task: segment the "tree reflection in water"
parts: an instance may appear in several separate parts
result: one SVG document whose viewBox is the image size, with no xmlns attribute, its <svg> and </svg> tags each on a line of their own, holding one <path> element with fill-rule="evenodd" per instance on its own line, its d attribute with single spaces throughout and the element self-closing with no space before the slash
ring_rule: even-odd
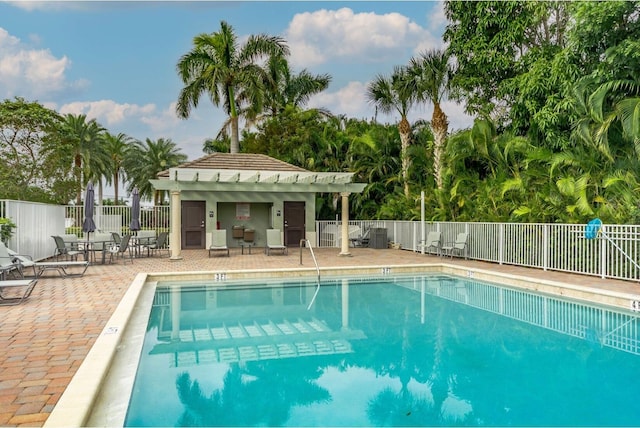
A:
<svg viewBox="0 0 640 428">
<path fill-rule="evenodd" d="M 192 380 L 189 374 L 184 372 L 177 376 L 176 383 L 179 398 L 184 406 L 184 411 L 177 422 L 176 426 L 282 426 L 287 422 L 292 406 L 331 401 L 328 390 L 320 387 L 304 373 L 293 373 L 280 361 L 269 362 L 255 362 L 242 367 L 236 363 L 231 364 L 224 378 L 222 389 L 215 390 L 208 396 L 203 392 L 198 381 Z M 273 366 L 268 370 L 263 369 L 264 363 Z M 273 369 L 274 364 L 283 367 Z M 318 365 L 314 365 L 314 372 Z"/>
</svg>

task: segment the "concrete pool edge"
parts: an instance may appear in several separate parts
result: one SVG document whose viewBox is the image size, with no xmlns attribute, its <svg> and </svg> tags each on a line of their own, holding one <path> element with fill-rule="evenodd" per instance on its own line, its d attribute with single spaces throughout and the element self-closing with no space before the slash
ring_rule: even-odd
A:
<svg viewBox="0 0 640 428">
<path fill-rule="evenodd" d="M 111 367 L 111 363 L 116 353 L 123 334 L 125 334 L 128 321 L 138 300 L 139 295 L 147 281 L 147 274 L 139 273 L 129 287 L 101 333 L 80 366 L 58 402 L 44 424 L 45 427 L 80 427 L 85 426 L 96 398 Z"/>
<path fill-rule="evenodd" d="M 89 421 L 107 380 L 117 354 L 127 336 L 137 334 L 128 326 L 134 310 L 141 302 L 143 293 L 155 287 L 156 281 L 189 280 L 207 280 L 216 281 L 257 278 L 261 277 L 282 278 L 308 277 L 317 275 L 315 268 L 298 268 L 294 269 L 263 269 L 232 271 L 206 271 L 167 273 L 141 273 L 137 275 L 75 375 L 45 423 L 44 427 L 57 427 L 86 426 Z M 604 305 L 627 311 L 631 300 L 640 300 L 640 294 L 623 293 L 606 290 L 597 290 L 579 285 L 524 276 L 502 273 L 476 268 L 464 267 L 443 263 L 429 263 L 431 264 L 357 267 L 339 267 L 320 269 L 322 275 L 327 276 L 348 274 L 353 275 L 431 273 L 444 273 L 497 283 L 501 285 L 579 300 L 585 302 Z M 110 420 L 124 421 L 125 414 L 110 415 Z M 132 382 L 128 391 L 122 390 L 120 395 L 127 395 L 126 402 L 131 391 Z M 141 348 L 137 348 L 138 357 Z M 130 352 L 137 347 L 132 346 Z"/>
</svg>

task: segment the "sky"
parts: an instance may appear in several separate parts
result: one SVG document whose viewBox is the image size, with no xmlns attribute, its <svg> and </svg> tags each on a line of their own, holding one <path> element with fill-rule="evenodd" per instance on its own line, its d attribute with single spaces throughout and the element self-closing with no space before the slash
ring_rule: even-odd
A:
<svg viewBox="0 0 640 428">
<path fill-rule="evenodd" d="M 295 73 L 305 69 L 314 74 L 329 74 L 332 78 L 328 89 L 312 98 L 307 107 L 323 107 L 334 113 L 349 117 L 371 119 L 375 113 L 373 106 L 366 100 L 366 86 L 378 75 L 391 75 L 394 66 L 408 64 L 410 59 L 428 49 L 444 47 L 442 36 L 447 23 L 442 2 L 418 1 L 247 1 L 103 1 L 0 1 L 0 99 L 12 99 L 17 96 L 40 103 L 63 114 L 86 114 L 89 119 L 94 118 L 112 134 L 124 133 L 138 140 L 169 138 L 192 160 L 203 156 L 202 147 L 205 140 L 216 136 L 226 118 L 223 109 L 215 106 L 204 96 L 187 120 L 178 118 L 175 112 L 177 97 L 183 85 L 176 71 L 178 59 L 193 48 L 193 39 L 197 34 L 219 32 L 221 21 L 225 21 L 233 28 L 241 44 L 252 33 L 283 37 L 291 50 L 289 61 Z M 442 107 L 449 118 L 451 130 L 469 127 L 473 120 L 463 112 L 463 106 L 446 101 Z M 431 119 L 432 105 L 415 107 L 408 120 Z M 398 121 L 397 115 L 379 116 L 377 121 L 393 123 Z"/>
</svg>

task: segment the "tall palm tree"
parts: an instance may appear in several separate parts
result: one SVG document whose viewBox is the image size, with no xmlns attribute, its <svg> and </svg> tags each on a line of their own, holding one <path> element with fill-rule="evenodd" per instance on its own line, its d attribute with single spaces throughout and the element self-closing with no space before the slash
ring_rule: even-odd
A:
<svg viewBox="0 0 640 428">
<path fill-rule="evenodd" d="M 156 141 L 147 138 L 145 142 L 135 141 L 127 152 L 127 156 L 123 162 L 123 166 L 130 180 L 128 190 L 132 191 L 134 187 L 138 187 L 141 198 L 149 199 L 153 199 L 154 205 L 160 205 L 163 200 L 163 196 L 162 191 L 155 191 L 148 180 L 155 179 L 158 173 L 186 162 L 187 158 L 185 154 L 181 153 L 179 148 L 169 139 L 160 138 Z"/>
<path fill-rule="evenodd" d="M 409 169 L 408 148 L 410 144 L 411 134 L 411 126 L 407 118 L 408 113 L 417 100 L 417 94 L 411 84 L 411 76 L 407 68 L 396 66 L 391 76 L 378 75 L 368 86 L 366 95 L 369 101 L 382 113 L 390 113 L 397 112 L 400 116 L 400 121 L 398 127 L 401 143 L 401 153 L 402 175 L 405 196 L 409 197 L 409 188 L 408 173 Z"/>
<path fill-rule="evenodd" d="M 122 132 L 116 135 L 106 132 L 104 138 L 104 148 L 110 160 L 108 167 L 108 171 L 112 177 L 107 180 L 108 183 L 112 183 L 115 190 L 115 199 L 114 204 L 118 206 L 119 196 L 119 179 L 121 178 L 125 179 L 125 172 L 123 168 L 123 164 L 127 156 L 127 152 L 135 140 Z"/>
<path fill-rule="evenodd" d="M 76 178 L 76 203 L 80 206 L 82 198 L 82 189 L 89 179 L 96 179 L 100 183 L 107 160 L 103 144 L 103 140 L 105 129 L 93 119 L 87 121 L 86 115 L 78 115 L 68 114 L 64 116 L 64 121 L 61 130 L 61 139 L 62 143 L 61 148 L 63 156 L 73 156 L 74 171 Z"/>
<path fill-rule="evenodd" d="M 327 74 L 315 75 L 304 69 L 297 74 L 293 73 L 285 56 L 280 55 L 276 56 L 271 56 L 265 64 L 264 82 L 265 94 L 265 110 L 268 115 L 274 116 L 284 109 L 288 104 L 299 108 L 303 108 L 309 100 L 311 96 L 321 92 L 327 88 L 331 80 L 331 76 Z"/>
<path fill-rule="evenodd" d="M 444 50 L 427 50 L 419 56 L 411 59 L 409 67 L 418 100 L 432 103 L 434 107 L 431 121 L 431 125 L 434 136 L 434 176 L 437 188 L 442 191 L 443 185 L 442 175 L 443 167 L 443 156 L 448 130 L 448 120 L 446 114 L 442 111 L 441 103 L 449 93 L 450 86 L 449 82 L 452 75 L 452 68 L 449 63 L 449 54 Z"/>
<path fill-rule="evenodd" d="M 228 124 L 231 130 L 231 140 L 230 153 L 239 153 L 239 138 L 238 121 L 241 102 L 261 110 L 263 93 L 261 76 L 264 70 L 257 64 L 258 60 L 271 56 L 283 56 L 289 54 L 289 49 L 282 38 L 265 35 L 251 35 L 241 47 L 232 27 L 222 20 L 220 31 L 209 34 L 198 34 L 193 41 L 193 49 L 181 57 L 177 65 L 177 71 L 185 86 L 180 92 L 176 108 L 177 114 L 183 118 L 187 118 L 192 107 L 197 107 L 200 98 L 205 92 L 216 107 L 222 104 L 229 117 Z"/>
</svg>

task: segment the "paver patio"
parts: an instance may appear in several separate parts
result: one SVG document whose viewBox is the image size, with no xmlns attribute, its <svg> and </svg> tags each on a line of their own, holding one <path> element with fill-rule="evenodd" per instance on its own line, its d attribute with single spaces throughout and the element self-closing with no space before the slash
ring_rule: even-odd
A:
<svg viewBox="0 0 640 428">
<path fill-rule="evenodd" d="M 232 248 L 230 257 L 208 257 L 207 250 L 187 250 L 182 252 L 183 260 L 171 261 L 166 257 L 139 258 L 132 263 L 90 266 L 84 277 L 62 279 L 54 271 L 41 278 L 32 295 L 22 305 L 0 307 L 0 345 L 3 349 L 0 359 L 0 426 L 42 426 L 120 301 L 128 286 L 139 272 L 206 271 L 257 269 L 300 268 L 300 254 L 298 249 L 291 248 L 287 256 L 277 255 L 267 256 L 258 248 L 241 256 L 239 248 Z M 384 250 L 364 248 L 351 249 L 352 257 L 340 257 L 338 248 L 314 249 L 320 267 L 353 266 L 387 266 L 445 261 L 450 263 L 591 287 L 596 292 L 600 289 L 615 290 L 640 295 L 640 283 L 626 281 L 604 280 L 596 277 L 575 275 L 457 259 L 443 259 L 403 250 Z M 302 267 L 314 268 L 309 252 L 305 249 Z"/>
</svg>

